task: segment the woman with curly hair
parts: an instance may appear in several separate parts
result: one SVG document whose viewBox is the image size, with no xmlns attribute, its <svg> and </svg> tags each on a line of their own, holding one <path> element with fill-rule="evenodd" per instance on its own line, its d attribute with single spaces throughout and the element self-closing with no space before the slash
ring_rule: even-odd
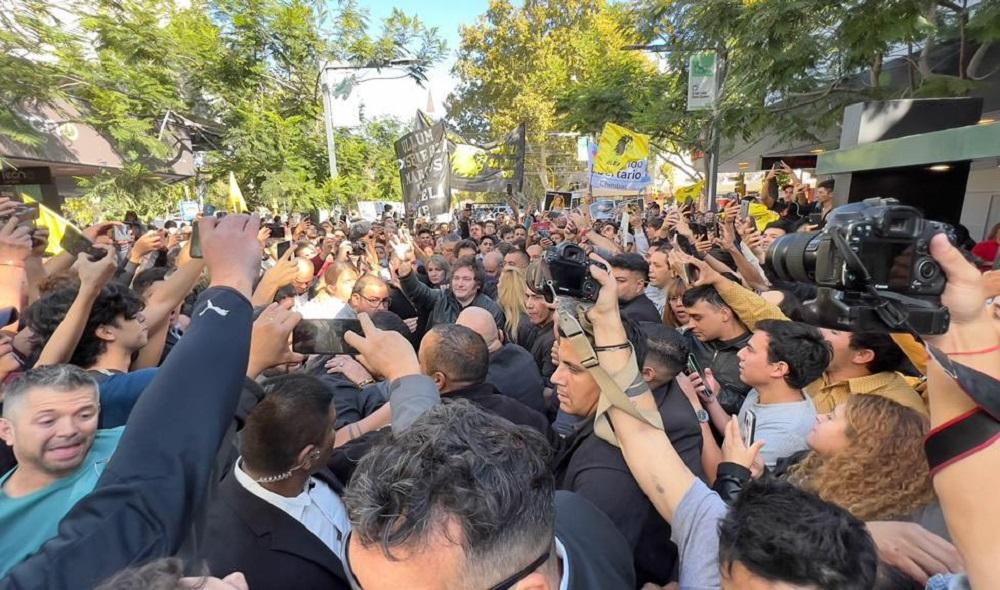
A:
<svg viewBox="0 0 1000 590">
<path fill-rule="evenodd" d="M 806 439 L 810 449 L 779 460 L 772 472 L 765 472 L 764 477 L 779 477 L 844 508 L 862 520 L 905 519 L 920 515 L 935 500 L 922 441 L 929 427 L 926 419 L 915 411 L 883 397 L 872 395 L 853 395 L 831 413 L 817 416 L 816 424 Z M 726 500 L 734 499 L 751 475 L 744 466 L 726 462 L 725 452 L 715 487 Z"/>
<path fill-rule="evenodd" d="M 526 314 L 525 299 L 525 274 L 523 270 L 517 267 L 507 267 L 501 272 L 498 283 L 497 302 L 503 311 L 506 319 L 505 333 L 510 341 L 516 343 L 519 328 Z"/>
</svg>

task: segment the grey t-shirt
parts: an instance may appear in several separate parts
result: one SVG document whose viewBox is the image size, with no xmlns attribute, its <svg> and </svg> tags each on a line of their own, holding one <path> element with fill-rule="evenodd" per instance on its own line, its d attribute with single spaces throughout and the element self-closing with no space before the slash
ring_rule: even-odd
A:
<svg viewBox="0 0 1000 590">
<path fill-rule="evenodd" d="M 718 494 L 706 486 L 701 480 L 695 479 L 693 484 L 677 506 L 671 526 L 671 539 L 677 545 L 680 559 L 678 585 L 685 590 L 714 590 L 720 588 L 721 584 L 718 556 L 719 552 L 718 535 L 719 524 L 728 511 L 728 507 Z"/>
<path fill-rule="evenodd" d="M 756 415 L 755 441 L 763 439 L 766 443 L 759 454 L 768 467 L 773 467 L 779 458 L 785 457 L 800 451 L 807 449 L 806 438 L 816 421 L 816 409 L 811 399 L 803 393 L 803 401 L 769 404 L 760 404 L 759 393 L 753 388 L 747 395 L 738 415 L 741 432 L 746 441 L 747 414 L 751 411 Z"/>
</svg>

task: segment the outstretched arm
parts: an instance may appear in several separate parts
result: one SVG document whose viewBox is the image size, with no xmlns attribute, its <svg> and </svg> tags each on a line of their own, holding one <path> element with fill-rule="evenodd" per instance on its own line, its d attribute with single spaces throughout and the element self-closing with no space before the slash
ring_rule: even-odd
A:
<svg viewBox="0 0 1000 590">
<path fill-rule="evenodd" d="M 252 309 L 248 300 L 258 260 L 256 237 L 260 220 L 242 215 L 232 215 L 219 220 L 202 220 L 201 234 L 206 260 L 213 276 L 212 285 L 199 299 L 190 330 L 176 347 L 133 410 L 127 429 L 95 490 L 78 503 L 60 523 L 58 536 L 45 544 L 39 552 L 10 571 L 0 585 L 0 589 L 53 589 L 90 588 L 128 565 L 175 554 L 185 536 L 191 520 L 207 491 L 216 453 L 234 413 L 244 381 L 250 347 Z"/>
</svg>

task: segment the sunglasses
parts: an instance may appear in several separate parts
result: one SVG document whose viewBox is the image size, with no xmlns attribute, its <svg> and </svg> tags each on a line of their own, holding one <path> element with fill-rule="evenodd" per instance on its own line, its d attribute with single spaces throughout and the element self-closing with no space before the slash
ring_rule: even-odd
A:
<svg viewBox="0 0 1000 590">
<path fill-rule="evenodd" d="M 536 570 L 549 559 L 551 552 L 551 544 L 545 550 L 539 557 L 525 567 L 496 585 L 491 586 L 488 590 L 509 590 L 518 582 Z M 355 590 L 364 590 L 352 568 L 350 561 L 350 541 L 352 533 L 348 533 L 345 543 L 344 558 L 344 565 L 350 583 Z"/>
</svg>

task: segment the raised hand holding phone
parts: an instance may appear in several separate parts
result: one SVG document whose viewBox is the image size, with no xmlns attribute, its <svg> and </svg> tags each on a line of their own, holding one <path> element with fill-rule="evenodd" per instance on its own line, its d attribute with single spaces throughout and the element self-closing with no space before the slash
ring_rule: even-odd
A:
<svg viewBox="0 0 1000 590">
<path fill-rule="evenodd" d="M 737 416 L 732 416 L 726 424 L 725 433 L 721 451 L 723 461 L 739 464 L 750 470 L 758 458 L 761 449 L 766 443 L 762 440 L 754 441 L 747 445 L 741 433 Z"/>
</svg>

